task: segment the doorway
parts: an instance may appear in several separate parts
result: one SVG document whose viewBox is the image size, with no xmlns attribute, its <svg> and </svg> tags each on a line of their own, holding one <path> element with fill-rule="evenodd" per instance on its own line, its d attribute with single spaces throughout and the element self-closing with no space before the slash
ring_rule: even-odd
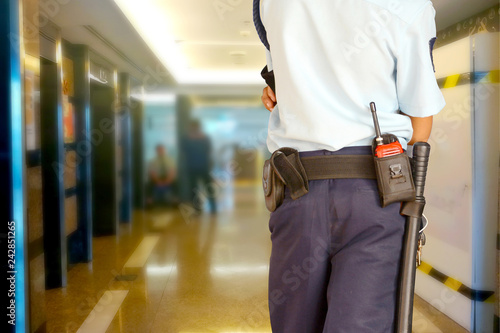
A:
<svg viewBox="0 0 500 333">
<path fill-rule="evenodd" d="M 115 129 L 115 112 L 114 108 L 115 96 L 115 92 L 113 88 L 97 82 L 92 82 L 90 88 L 91 125 L 90 138 L 93 147 L 92 158 L 92 182 L 93 232 L 94 236 L 115 235 L 118 228 L 117 205 L 117 201 L 119 189 L 117 187 L 117 161 L 120 160 L 119 153 L 115 151 L 116 144 Z"/>
</svg>

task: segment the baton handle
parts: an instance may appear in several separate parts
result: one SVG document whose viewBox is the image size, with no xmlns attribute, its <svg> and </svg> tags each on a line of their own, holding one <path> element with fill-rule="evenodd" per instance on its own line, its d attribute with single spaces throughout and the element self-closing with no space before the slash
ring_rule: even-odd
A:
<svg viewBox="0 0 500 333">
<path fill-rule="evenodd" d="M 418 244 L 419 231 L 421 222 L 421 217 L 411 217 L 407 217 L 405 233 L 401 267 L 397 315 L 396 332 L 401 333 L 412 333 L 412 328 L 413 306 L 416 269 L 416 256 Z M 424 191 L 430 151 L 430 145 L 423 142 L 416 142 L 413 147 L 413 175 L 416 192 L 416 201 L 425 204 Z"/>
<path fill-rule="evenodd" d="M 416 192 L 417 199 L 423 199 L 427 172 L 430 153 L 431 148 L 429 144 L 424 142 L 416 142 L 413 147 L 413 163 L 414 161 L 413 175 Z"/>
</svg>

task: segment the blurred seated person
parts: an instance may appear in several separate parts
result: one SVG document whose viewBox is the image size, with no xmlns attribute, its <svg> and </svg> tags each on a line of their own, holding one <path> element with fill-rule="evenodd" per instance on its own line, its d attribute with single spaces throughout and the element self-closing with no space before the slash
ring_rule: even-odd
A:
<svg viewBox="0 0 500 333">
<path fill-rule="evenodd" d="M 174 164 L 170 157 L 168 156 L 166 148 L 163 144 L 158 144 L 156 147 L 156 156 L 149 164 L 148 170 L 150 194 L 149 199 L 149 204 L 160 205 L 169 203 L 173 183 L 176 177 L 176 172 Z"/>
</svg>

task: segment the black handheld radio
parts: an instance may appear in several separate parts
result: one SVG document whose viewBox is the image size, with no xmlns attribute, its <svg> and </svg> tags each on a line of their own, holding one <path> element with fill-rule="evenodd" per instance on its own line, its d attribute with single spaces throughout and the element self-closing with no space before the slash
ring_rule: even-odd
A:
<svg viewBox="0 0 500 333">
<path fill-rule="evenodd" d="M 377 116 L 375 103 L 373 101 L 370 106 L 374 123 L 376 135 L 372 146 L 379 193 L 382 207 L 386 207 L 388 205 L 396 202 L 411 201 L 415 201 L 415 189 L 412 177 L 410 162 L 401 145 L 396 136 L 391 134 L 383 134 L 382 136 Z"/>
</svg>

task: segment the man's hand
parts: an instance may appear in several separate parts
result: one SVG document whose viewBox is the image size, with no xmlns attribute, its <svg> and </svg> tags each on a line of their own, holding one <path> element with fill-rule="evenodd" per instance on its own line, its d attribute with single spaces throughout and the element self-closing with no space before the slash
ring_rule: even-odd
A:
<svg viewBox="0 0 500 333">
<path fill-rule="evenodd" d="M 276 104 L 276 97 L 274 93 L 270 87 L 268 86 L 263 89 L 263 93 L 261 99 L 263 103 L 267 110 L 272 111 L 274 108 Z"/>
<path fill-rule="evenodd" d="M 412 145 L 417 142 L 427 142 L 430 136 L 432 128 L 433 120 L 433 116 L 427 117 L 414 117 L 408 116 L 410 117 L 413 129 L 413 135 L 408 145 Z"/>
</svg>

